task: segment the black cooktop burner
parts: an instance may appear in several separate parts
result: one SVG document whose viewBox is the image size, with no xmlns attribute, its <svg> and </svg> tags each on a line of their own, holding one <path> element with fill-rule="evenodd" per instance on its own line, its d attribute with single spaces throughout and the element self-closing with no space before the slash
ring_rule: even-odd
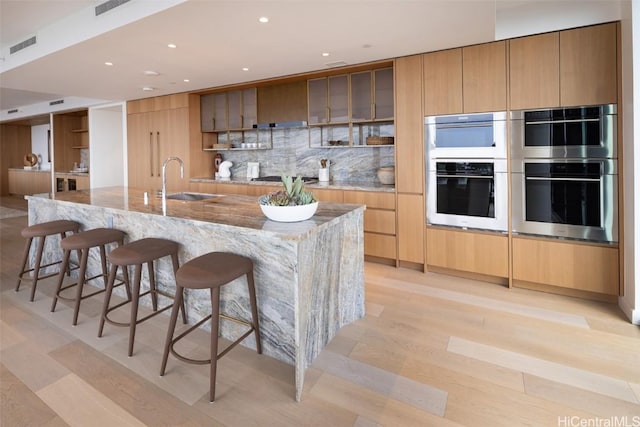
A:
<svg viewBox="0 0 640 427">
<path fill-rule="evenodd" d="M 264 176 L 262 177 L 256 178 L 252 178 L 252 181 L 276 182 L 281 182 L 281 176 Z M 315 177 L 301 177 L 302 181 L 305 183 L 310 183 L 315 182 L 319 179 Z M 295 176 L 294 179 L 296 178 Z"/>
</svg>

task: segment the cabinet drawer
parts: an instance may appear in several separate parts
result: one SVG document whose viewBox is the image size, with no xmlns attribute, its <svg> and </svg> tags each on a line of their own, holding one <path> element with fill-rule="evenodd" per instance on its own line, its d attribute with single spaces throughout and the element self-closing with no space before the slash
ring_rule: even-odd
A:
<svg viewBox="0 0 640 427">
<path fill-rule="evenodd" d="M 427 265 L 462 271 L 498 277 L 508 277 L 508 237 L 500 235 L 432 228 L 427 228 L 426 234 L 427 238 Z"/>
<path fill-rule="evenodd" d="M 513 279 L 528 282 L 574 289 L 611 295 L 618 295 L 619 289 L 619 272 L 618 249 L 614 248 L 584 244 L 521 238 L 513 238 Z"/>
<path fill-rule="evenodd" d="M 328 202 L 343 203 L 344 201 L 343 196 L 343 192 L 344 191 L 340 190 L 318 189 L 312 188 L 314 189 L 306 189 L 315 195 L 316 200 L 323 202 Z"/>
<path fill-rule="evenodd" d="M 364 232 L 374 232 L 386 234 L 395 235 L 396 231 L 395 223 L 396 219 L 395 215 L 395 211 L 389 210 L 366 209 L 364 213 Z"/>
<path fill-rule="evenodd" d="M 344 203 L 366 204 L 367 208 L 395 210 L 395 193 L 381 192 L 353 191 L 344 191 Z"/>
<path fill-rule="evenodd" d="M 364 251 L 365 255 L 392 259 L 396 259 L 396 241 L 395 236 L 384 235 L 365 232 L 364 235 Z"/>
</svg>

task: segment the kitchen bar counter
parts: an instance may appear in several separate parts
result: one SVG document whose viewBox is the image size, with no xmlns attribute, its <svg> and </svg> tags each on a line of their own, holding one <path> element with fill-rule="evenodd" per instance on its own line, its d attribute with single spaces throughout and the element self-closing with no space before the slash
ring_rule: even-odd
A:
<svg viewBox="0 0 640 427">
<path fill-rule="evenodd" d="M 395 192 L 395 185 L 385 185 L 378 182 L 360 181 L 330 181 L 328 182 L 318 182 L 305 184 L 305 189 L 312 191 L 316 189 L 351 190 L 385 192 Z M 209 183 L 233 185 L 234 184 L 266 186 L 282 185 L 280 181 L 276 182 L 254 181 L 246 178 L 214 179 L 210 177 L 196 177 L 189 180 L 192 183 Z"/>
<path fill-rule="evenodd" d="M 210 251 L 227 251 L 250 257 L 253 261 L 264 354 L 295 366 L 296 401 L 301 398 L 305 370 L 341 327 L 364 316 L 364 254 L 363 221 L 364 205 L 320 203 L 316 215 L 307 221 L 295 223 L 277 223 L 264 217 L 254 197 L 225 195 L 202 201 L 168 200 L 164 208 L 160 199 L 150 196 L 145 204 L 143 190 L 114 187 L 92 190 L 58 193 L 48 197 L 28 195 L 30 224 L 57 219 L 72 219 L 80 222 L 83 230 L 110 225 L 127 233 L 126 243 L 146 237 L 162 237 L 182 243 L 179 255 L 181 264 Z M 223 308 L 232 315 L 250 319 L 244 277 L 222 290 Z M 209 313 L 209 294 L 191 292 L 185 297 L 190 323 Z M 174 283 L 169 260 L 160 260 L 156 269 L 159 287 L 173 291 Z M 232 322 L 222 321 L 221 333 L 224 338 L 238 337 L 239 326 Z M 99 266 L 98 254 L 92 254 L 89 273 L 97 274 Z M 255 348 L 255 341 L 252 334 L 242 344 Z M 53 258 L 54 247 L 46 247 L 47 258 Z"/>
</svg>

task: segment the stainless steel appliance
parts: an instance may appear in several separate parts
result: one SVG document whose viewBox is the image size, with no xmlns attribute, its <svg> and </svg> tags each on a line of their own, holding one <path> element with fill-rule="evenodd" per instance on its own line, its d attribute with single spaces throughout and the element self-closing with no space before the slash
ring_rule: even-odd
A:
<svg viewBox="0 0 640 427">
<path fill-rule="evenodd" d="M 514 232 L 520 233 L 570 238 L 602 242 L 618 242 L 618 223 L 617 218 L 618 192 L 617 161 L 612 159 L 527 159 L 512 163 L 512 224 Z"/>
<path fill-rule="evenodd" d="M 427 223 L 434 225 L 443 225 L 467 228 L 491 230 L 507 232 L 507 167 L 505 159 L 430 159 L 427 177 Z"/>
<path fill-rule="evenodd" d="M 531 158 L 617 158 L 617 105 L 604 105 L 541 110 L 511 111 L 511 119 L 512 157 L 516 159 Z"/>
<path fill-rule="evenodd" d="M 431 158 L 506 158 L 506 112 L 492 112 L 471 114 L 434 116 L 425 117 L 426 148 Z"/>
</svg>

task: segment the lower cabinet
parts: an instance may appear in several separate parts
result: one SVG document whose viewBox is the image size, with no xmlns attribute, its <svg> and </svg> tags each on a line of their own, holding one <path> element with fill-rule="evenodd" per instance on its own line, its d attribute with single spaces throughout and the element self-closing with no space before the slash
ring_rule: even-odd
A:
<svg viewBox="0 0 640 427">
<path fill-rule="evenodd" d="M 366 208 L 364 215 L 364 236 L 365 246 L 364 251 L 366 256 L 391 260 L 395 263 L 397 256 L 396 229 L 396 216 L 395 194 L 387 192 L 378 192 L 358 191 L 344 190 L 344 203 L 365 204 Z"/>
<path fill-rule="evenodd" d="M 34 171 L 8 170 L 8 180 L 9 194 L 16 195 L 30 195 L 42 193 L 47 193 L 51 192 L 51 175 L 50 171 L 44 172 Z"/>
<path fill-rule="evenodd" d="M 619 295 L 619 249 L 614 247 L 535 238 L 514 237 L 512 242 L 513 248 L 513 284 L 538 284 L 545 285 L 614 296 Z"/>
<path fill-rule="evenodd" d="M 85 176 L 71 175 L 63 173 L 55 173 L 55 192 L 66 191 L 86 190 L 90 188 L 90 183 L 89 176 Z"/>
<path fill-rule="evenodd" d="M 504 278 L 508 278 L 508 237 L 502 234 L 461 230 L 444 229 L 427 227 L 426 232 L 427 245 L 426 243 L 427 267 L 436 267 L 489 276 Z"/>
</svg>

